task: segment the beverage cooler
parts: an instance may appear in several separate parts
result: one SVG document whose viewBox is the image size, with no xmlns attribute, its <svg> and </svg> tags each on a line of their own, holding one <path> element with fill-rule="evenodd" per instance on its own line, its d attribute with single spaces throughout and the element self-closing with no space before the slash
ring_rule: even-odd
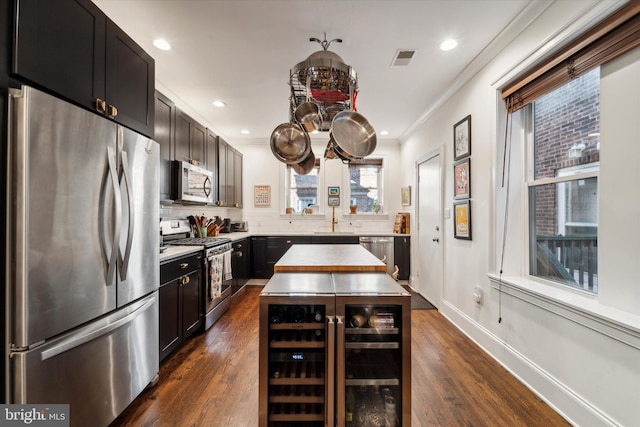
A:
<svg viewBox="0 0 640 427">
<path fill-rule="evenodd" d="M 411 375 L 410 294 L 385 273 L 276 273 L 265 287 L 260 297 L 260 368 L 259 411 L 261 427 L 291 426 L 409 426 L 411 422 Z"/>
</svg>

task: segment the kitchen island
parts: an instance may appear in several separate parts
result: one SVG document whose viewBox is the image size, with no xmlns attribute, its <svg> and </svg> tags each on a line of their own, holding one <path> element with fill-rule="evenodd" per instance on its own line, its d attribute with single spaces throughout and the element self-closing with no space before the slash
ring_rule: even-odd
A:
<svg viewBox="0 0 640 427">
<path fill-rule="evenodd" d="M 274 272 L 386 272 L 387 265 L 360 245 L 338 244 L 315 245 L 311 244 L 294 244 L 274 266 Z"/>
</svg>

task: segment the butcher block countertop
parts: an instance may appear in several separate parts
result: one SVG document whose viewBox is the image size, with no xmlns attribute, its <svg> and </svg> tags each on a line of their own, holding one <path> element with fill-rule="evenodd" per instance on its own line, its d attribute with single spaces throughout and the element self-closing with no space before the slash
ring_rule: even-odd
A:
<svg viewBox="0 0 640 427">
<path fill-rule="evenodd" d="M 315 245 L 311 244 L 294 244 L 280 259 L 274 266 L 274 273 L 283 272 L 386 272 L 387 265 L 360 245 L 336 244 Z"/>
</svg>

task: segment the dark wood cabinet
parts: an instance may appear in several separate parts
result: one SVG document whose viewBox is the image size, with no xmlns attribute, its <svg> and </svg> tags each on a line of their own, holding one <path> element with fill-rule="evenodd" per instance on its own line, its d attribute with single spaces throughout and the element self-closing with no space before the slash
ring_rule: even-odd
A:
<svg viewBox="0 0 640 427">
<path fill-rule="evenodd" d="M 293 244 L 311 244 L 311 236 L 280 236 L 278 237 L 267 237 L 266 248 L 267 253 L 266 258 L 266 273 L 269 279 L 274 273 L 274 265 L 287 251 Z"/>
<path fill-rule="evenodd" d="M 159 183 L 160 201 L 166 201 L 170 200 L 171 188 L 171 161 L 173 160 L 172 151 L 174 141 L 176 120 L 176 108 L 174 103 L 160 92 L 156 91 L 155 100 L 155 125 L 154 127 L 155 141 L 159 143 L 160 149 Z"/>
<path fill-rule="evenodd" d="M 229 207 L 242 208 L 242 188 L 243 158 L 242 153 L 230 145 L 218 136 L 218 198 L 217 205 Z"/>
<path fill-rule="evenodd" d="M 322 235 L 317 236 L 311 236 L 311 243 L 314 244 L 359 244 L 359 238 L 357 235 L 349 236 L 340 236 Z"/>
<path fill-rule="evenodd" d="M 244 286 L 251 276 L 251 247 L 249 239 L 242 239 L 232 243 L 232 250 L 231 259 L 233 276 L 232 293 L 234 294 Z"/>
<path fill-rule="evenodd" d="M 15 46 L 12 57 L 12 72 L 29 82 L 112 119 L 145 135 L 153 138 L 154 126 L 154 104 L 155 64 L 152 58 L 89 0 L 20 0 L 17 5 L 15 32 Z"/>
<path fill-rule="evenodd" d="M 217 201 L 219 200 L 218 193 L 218 147 L 218 136 L 209 129 L 207 129 L 206 142 L 205 154 L 206 160 L 206 169 L 213 172 L 213 178 L 214 182 L 212 184 L 213 191 L 215 192 L 213 199 Z"/>
<path fill-rule="evenodd" d="M 205 162 L 206 128 L 197 122 L 188 115 L 179 109 L 176 110 L 176 127 L 174 156 L 175 160 L 191 162 L 195 161 L 199 166 L 204 167 L 206 166 Z"/>
<path fill-rule="evenodd" d="M 203 312 L 202 293 L 202 254 L 196 254 L 177 259 L 161 265 L 160 270 L 161 285 L 159 291 L 159 350 L 160 360 L 164 359 L 178 347 L 183 342 L 201 328 Z"/>
<path fill-rule="evenodd" d="M 399 280 L 408 280 L 410 276 L 410 236 L 395 236 L 394 239 L 394 263 L 398 266 L 399 270 L 398 277 Z"/>
<path fill-rule="evenodd" d="M 228 178 L 229 176 L 227 172 L 227 160 L 229 148 L 229 144 L 218 136 L 218 153 L 217 157 L 218 165 L 218 199 L 216 204 L 219 206 L 227 206 L 230 198 L 230 191 L 229 187 L 230 183 Z"/>
<path fill-rule="evenodd" d="M 267 275 L 267 237 L 255 236 L 251 238 L 251 277 L 262 279 L 272 277 Z"/>
<path fill-rule="evenodd" d="M 243 197 L 242 187 L 243 181 L 242 177 L 243 171 L 243 157 L 242 153 L 235 149 L 233 149 L 233 160 L 234 164 L 233 171 L 233 191 L 234 197 L 231 205 L 232 207 L 241 208 L 243 207 L 242 197 Z"/>
</svg>

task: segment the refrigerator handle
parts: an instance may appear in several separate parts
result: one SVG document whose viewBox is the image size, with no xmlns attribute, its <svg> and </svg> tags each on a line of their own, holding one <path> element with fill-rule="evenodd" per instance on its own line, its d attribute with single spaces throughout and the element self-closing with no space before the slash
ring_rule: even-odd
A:
<svg viewBox="0 0 640 427">
<path fill-rule="evenodd" d="M 121 221 L 121 195 L 120 195 L 117 169 L 114 163 L 115 154 L 113 147 L 107 147 L 108 161 L 109 171 L 114 193 L 114 203 L 115 219 L 114 238 L 108 265 L 107 278 L 107 286 L 113 283 L 115 278 L 119 249 Z"/>
<path fill-rule="evenodd" d="M 43 361 L 53 357 L 110 333 L 119 328 L 129 323 L 156 303 L 155 297 L 147 299 L 145 302 L 140 302 L 138 307 L 133 307 L 120 318 L 111 321 L 108 318 L 103 321 L 105 325 L 87 333 L 76 336 L 75 335 L 63 340 L 58 344 L 46 350 L 41 353 L 41 360 Z"/>
<path fill-rule="evenodd" d="M 337 382 L 335 397 L 334 408 L 336 420 L 336 426 L 341 427 L 345 427 L 345 401 L 346 379 L 344 362 L 345 364 L 345 331 L 344 316 L 336 316 L 336 335 L 336 350 L 335 357 L 336 373 L 335 377 Z"/>
<path fill-rule="evenodd" d="M 333 400 L 335 387 L 335 338 L 335 326 L 334 317 L 330 316 L 326 316 L 327 324 L 327 333 L 326 340 L 327 346 L 326 351 L 327 369 L 325 377 L 326 377 L 325 400 L 325 427 L 330 427 L 335 425 L 335 407 L 334 409 L 335 401 Z"/>
<path fill-rule="evenodd" d="M 128 211 L 128 228 L 126 245 L 124 257 L 120 252 L 118 243 L 119 264 L 121 267 L 120 276 L 121 274 L 121 280 L 126 280 L 134 232 L 134 209 L 133 205 L 134 201 L 132 195 L 132 187 L 131 178 L 129 172 L 128 158 L 126 152 L 122 150 L 121 154 L 122 168 L 125 185 L 127 193 Z"/>
</svg>

